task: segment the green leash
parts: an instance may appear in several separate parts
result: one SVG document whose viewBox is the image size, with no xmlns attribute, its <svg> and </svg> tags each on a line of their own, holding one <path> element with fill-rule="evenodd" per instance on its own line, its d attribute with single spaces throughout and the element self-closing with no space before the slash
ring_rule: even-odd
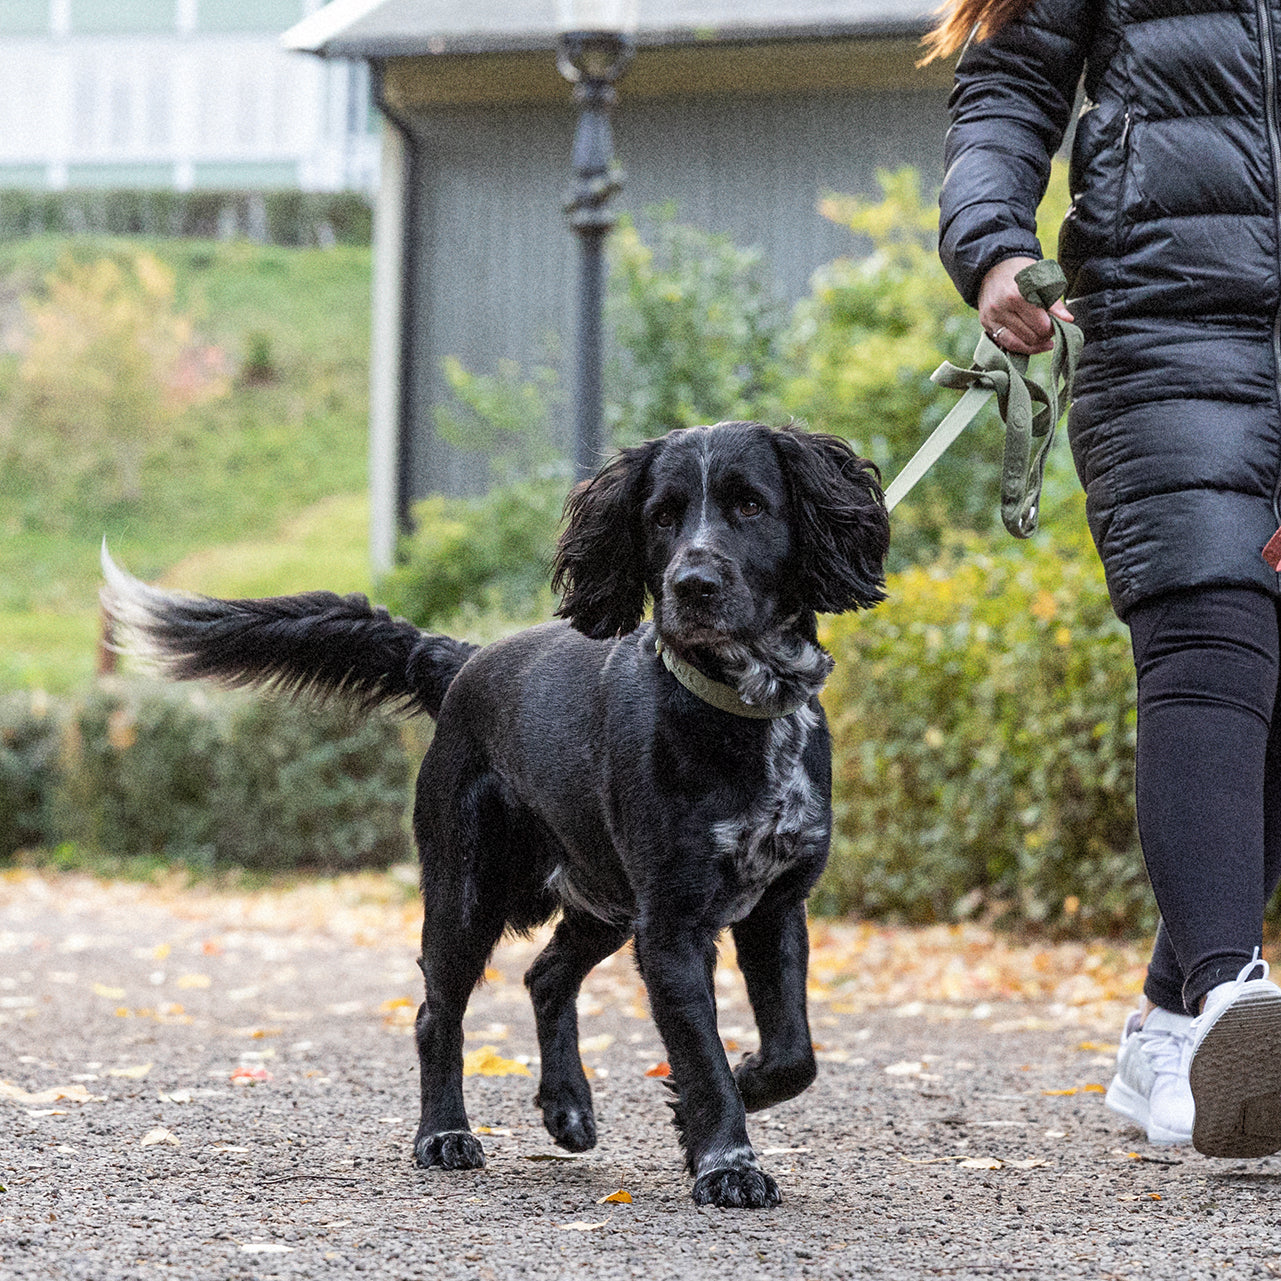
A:
<svg viewBox="0 0 1281 1281">
<path fill-rule="evenodd" d="M 936 385 L 965 391 L 962 397 L 885 491 L 886 510 L 891 510 L 916 485 L 995 393 L 1006 431 L 1001 484 L 1001 513 L 1006 529 L 1017 538 L 1027 538 L 1036 531 L 1044 469 L 1058 421 L 1070 398 L 1084 338 L 1079 327 L 1050 314 L 1054 334 L 1049 383 L 1045 386 L 1027 377 L 1028 357 L 1004 351 L 984 333 L 978 341 L 972 366 L 965 370 L 945 361 L 930 377 Z M 1046 310 L 1066 292 L 1066 279 L 1057 262 L 1047 259 L 1025 267 L 1014 277 L 1023 297 Z"/>
</svg>

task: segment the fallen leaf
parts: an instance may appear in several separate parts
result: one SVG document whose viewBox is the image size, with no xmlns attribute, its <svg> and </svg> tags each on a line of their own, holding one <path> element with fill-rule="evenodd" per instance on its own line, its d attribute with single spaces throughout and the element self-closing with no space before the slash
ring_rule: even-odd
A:
<svg viewBox="0 0 1281 1281">
<path fill-rule="evenodd" d="M 181 1141 L 168 1129 L 161 1127 L 150 1130 L 142 1139 L 140 1146 L 166 1145 L 179 1146 Z"/>
<path fill-rule="evenodd" d="M 609 1220 L 607 1220 L 593 1223 L 581 1221 L 577 1221 L 558 1225 L 561 1229 L 586 1232 L 595 1230 L 608 1226 Z"/>
<path fill-rule="evenodd" d="M 925 1069 L 924 1063 L 920 1061 L 901 1061 L 889 1065 L 883 1069 L 885 1074 L 895 1076 L 913 1076 L 920 1075 Z"/>
<path fill-rule="evenodd" d="M 37 1106 L 61 1101 L 84 1102 L 93 1102 L 104 1101 L 104 1097 L 89 1094 L 83 1085 L 77 1084 L 50 1087 L 40 1091 L 30 1092 L 7 1081 L 0 1080 L 0 1098 L 9 1098 L 28 1105 Z"/>
<path fill-rule="evenodd" d="M 241 1245 L 240 1252 L 260 1254 L 280 1254 L 294 1252 L 294 1248 L 277 1243 L 257 1242 L 250 1242 Z"/>
<path fill-rule="evenodd" d="M 475 1129 L 475 1133 L 487 1135 L 500 1136 L 510 1136 L 514 1133 L 510 1128 L 504 1127 L 478 1126 Z"/>
<path fill-rule="evenodd" d="M 959 1163 L 959 1168 L 990 1170 L 995 1170 L 1003 1168 L 1004 1163 L 998 1159 L 990 1157 L 972 1157 L 963 1159 Z"/>
<path fill-rule="evenodd" d="M 610 1048 L 614 1041 L 614 1035 L 604 1033 L 584 1039 L 580 1043 L 580 1051 L 588 1053 L 602 1052 Z"/>
<path fill-rule="evenodd" d="M 1118 1045 L 1114 1043 L 1109 1043 L 1087 1040 L 1079 1043 L 1078 1050 L 1085 1052 L 1093 1052 L 1111 1054 L 1115 1054 L 1118 1049 Z"/>
<path fill-rule="evenodd" d="M 1020 1160 L 1008 1161 L 1005 1163 L 1009 1168 L 1025 1170 L 1047 1166 L 1049 1162 L 1042 1158 L 1030 1158 Z"/>
<path fill-rule="evenodd" d="M 963 1158 L 958 1155 L 927 1158 L 912 1158 L 900 1154 L 899 1159 L 903 1162 L 918 1165 L 930 1165 L 962 1160 Z"/>
<path fill-rule="evenodd" d="M 101 997 L 114 1000 L 122 1000 L 126 995 L 126 991 L 122 988 L 109 986 L 96 982 L 92 984 L 92 989 L 95 994 Z"/>
<path fill-rule="evenodd" d="M 464 1055 L 463 1066 L 463 1076 L 487 1076 L 532 1075 L 527 1066 L 515 1060 L 502 1057 L 493 1045 L 484 1045 Z"/>
<path fill-rule="evenodd" d="M 597 1204 L 617 1203 L 624 1204 L 633 1204 L 633 1199 L 630 1193 L 620 1188 L 619 1190 L 598 1200 Z"/>
<path fill-rule="evenodd" d="M 189 973 L 180 976 L 176 981 L 176 986 L 181 989 L 197 989 L 210 987 L 212 980 L 207 974 Z"/>
<path fill-rule="evenodd" d="M 141 1079 L 147 1076 L 154 1064 L 150 1062 L 130 1067 L 109 1069 L 107 1075 L 114 1078 Z"/>
<path fill-rule="evenodd" d="M 663 1061 L 646 1070 L 645 1077 L 666 1078 L 671 1075 L 671 1070 L 670 1065 L 667 1061 Z"/>
<path fill-rule="evenodd" d="M 242 1066 L 237 1068 L 230 1074 L 229 1079 L 233 1084 L 253 1084 L 272 1081 L 273 1077 L 271 1073 L 263 1068 Z"/>
<path fill-rule="evenodd" d="M 1106 1087 L 1097 1083 L 1088 1083 L 1083 1085 L 1059 1089 L 1050 1089 L 1042 1090 L 1043 1096 L 1071 1096 L 1080 1093 L 1106 1093 Z"/>
</svg>

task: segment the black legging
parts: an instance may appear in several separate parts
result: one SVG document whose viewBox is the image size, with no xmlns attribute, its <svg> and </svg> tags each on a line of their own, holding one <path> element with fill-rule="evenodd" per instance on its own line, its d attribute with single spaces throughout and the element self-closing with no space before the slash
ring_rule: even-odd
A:
<svg viewBox="0 0 1281 1281">
<path fill-rule="evenodd" d="M 1142 851 L 1162 917 L 1144 991 L 1155 1004 L 1172 1011 L 1196 1014 L 1201 998 L 1215 985 L 1235 978 L 1261 940 L 1263 910 L 1281 875 L 1281 714 L 1273 718 L 1281 666 L 1281 635 L 1277 603 L 1261 589 L 1212 587 L 1177 592 L 1143 603 L 1128 616 L 1138 677 L 1137 808 Z"/>
</svg>

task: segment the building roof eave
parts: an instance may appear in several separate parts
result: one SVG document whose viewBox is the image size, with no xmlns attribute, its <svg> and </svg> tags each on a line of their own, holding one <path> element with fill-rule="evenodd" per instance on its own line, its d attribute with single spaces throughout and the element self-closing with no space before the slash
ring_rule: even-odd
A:
<svg viewBox="0 0 1281 1281">
<path fill-rule="evenodd" d="M 433 6 L 429 20 L 423 5 L 412 0 L 334 0 L 283 34 L 284 47 L 321 56 L 378 60 L 392 57 L 465 55 L 549 51 L 556 47 L 558 33 L 550 12 L 550 0 L 535 0 L 526 11 L 502 22 L 448 21 L 452 15 L 436 16 L 449 5 Z M 930 0 L 853 0 L 845 4 L 819 0 L 808 13 L 793 13 L 787 22 L 776 18 L 777 8 L 749 12 L 751 5 L 714 15 L 719 21 L 699 22 L 696 3 L 656 4 L 658 12 L 648 19 L 644 11 L 634 39 L 638 48 L 838 39 L 920 38 L 935 21 Z"/>
</svg>

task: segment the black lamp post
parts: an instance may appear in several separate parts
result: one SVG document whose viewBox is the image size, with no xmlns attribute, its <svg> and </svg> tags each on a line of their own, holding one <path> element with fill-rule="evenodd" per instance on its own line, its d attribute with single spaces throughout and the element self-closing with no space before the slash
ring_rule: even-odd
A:
<svg viewBox="0 0 1281 1281">
<path fill-rule="evenodd" d="M 576 359 L 574 472 L 576 481 L 592 474 L 601 462 L 603 403 L 602 376 L 602 320 L 604 285 L 604 244 L 615 219 L 608 206 L 612 196 L 621 189 L 623 174 L 614 157 L 609 113 L 616 99 L 614 86 L 632 58 L 637 0 L 558 0 L 559 49 L 557 66 L 571 84 L 580 112 L 571 155 L 575 178 L 564 208 L 568 219 L 580 242 Z"/>
</svg>

